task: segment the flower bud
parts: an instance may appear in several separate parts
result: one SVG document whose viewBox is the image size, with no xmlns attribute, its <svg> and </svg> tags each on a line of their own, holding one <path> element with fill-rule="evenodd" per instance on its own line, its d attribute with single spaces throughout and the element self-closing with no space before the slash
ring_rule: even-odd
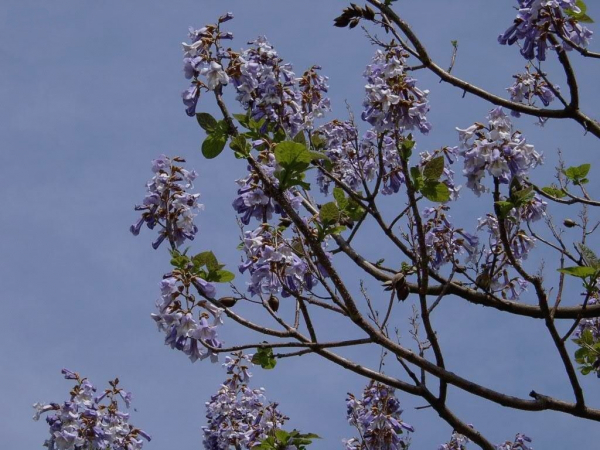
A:
<svg viewBox="0 0 600 450">
<path fill-rule="evenodd" d="M 234 306 L 237 302 L 238 299 L 228 296 L 230 297 L 222 297 L 218 300 L 221 305 L 225 307 L 230 308 Z"/>
<path fill-rule="evenodd" d="M 277 312 L 279 308 L 279 304 L 280 304 L 279 300 L 276 296 L 272 295 L 271 295 L 267 303 L 268 303 L 269 307 L 275 312 Z"/>
</svg>

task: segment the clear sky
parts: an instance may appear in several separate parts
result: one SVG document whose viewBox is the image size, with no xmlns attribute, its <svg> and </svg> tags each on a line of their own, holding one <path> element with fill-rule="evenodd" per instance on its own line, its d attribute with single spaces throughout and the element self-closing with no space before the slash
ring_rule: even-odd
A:
<svg viewBox="0 0 600 450">
<path fill-rule="evenodd" d="M 212 250 L 233 269 L 239 261 L 237 224 L 231 204 L 236 188 L 233 180 L 244 175 L 244 165 L 229 154 L 207 163 L 199 152 L 203 132 L 185 115 L 179 94 L 188 84 L 183 77 L 181 45 L 189 26 L 199 27 L 229 10 L 237 17 L 227 27 L 235 33 L 234 48 L 241 48 L 249 40 L 264 33 L 297 72 L 317 63 L 330 78 L 333 117 L 346 118 L 345 99 L 359 116 L 364 82 L 360 75 L 374 52 L 360 30 L 335 29 L 331 23 L 347 3 L 339 0 L 240 0 L 230 1 L 2 0 L 0 7 L 0 119 L 1 165 L 0 274 L 4 314 L 0 319 L 0 397 L 4 406 L 0 429 L 3 449 L 18 450 L 40 448 L 47 434 L 46 424 L 31 422 L 34 401 L 64 401 L 70 385 L 58 373 L 63 366 L 89 377 L 98 386 L 117 375 L 134 395 L 132 422 L 155 437 L 147 449 L 198 449 L 201 445 L 205 402 L 225 377 L 221 366 L 202 361 L 192 365 L 184 355 L 166 348 L 150 316 L 159 293 L 157 284 L 168 267 L 166 247 L 153 252 L 149 231 L 134 239 L 127 228 L 137 218 L 132 206 L 142 200 L 151 160 L 161 153 L 184 156 L 199 173 L 197 187 L 207 208 L 199 217 L 200 232 L 193 250 Z M 525 398 L 531 389 L 571 400 L 564 373 L 542 323 L 515 318 L 451 299 L 441 308 L 435 321 L 452 370 L 494 388 Z M 516 48 L 499 46 L 495 39 L 513 21 L 515 1 L 447 0 L 400 0 L 395 4 L 442 65 L 449 63 L 452 39 L 460 41 L 455 73 L 501 95 L 524 64 Z M 345 419 L 345 392 L 359 393 L 365 381 L 313 356 L 282 361 L 273 372 L 255 369 L 254 386 L 265 386 L 268 394 L 292 420 L 289 425 L 324 436 L 314 449 L 341 448 L 341 438 L 355 436 Z M 600 438 L 599 426 L 556 413 L 515 413 L 452 390 L 450 399 L 459 416 L 498 443 L 521 431 L 534 438 L 534 448 L 593 448 Z M 458 143 L 455 129 L 483 120 L 490 106 L 439 83 L 433 75 L 417 73 L 421 87 L 430 89 L 432 134 L 417 141 L 420 151 Z M 526 117 L 517 122 L 534 145 L 546 155 L 547 165 L 534 174 L 542 185 L 550 183 L 559 147 L 570 165 L 590 162 L 598 169 L 598 141 L 573 124 L 550 121 L 543 130 Z M 405 421 L 415 426 L 414 449 L 435 449 L 451 432 L 430 410 L 414 410 L 423 403 L 400 392 Z M 582 85 L 582 107 L 594 116 L 600 99 L 598 62 L 574 60 Z M 600 407 L 600 381 L 592 377 L 582 380 L 592 406 Z M 249 339 L 248 334 L 227 322 L 221 335 L 229 345 Z M 363 240 L 359 247 L 371 255 L 400 259 L 374 241 Z M 453 216 L 479 215 L 473 196 L 469 195 Z M 359 349 L 346 354 L 373 364 L 378 360 L 378 352 Z M 397 324 L 406 333 L 409 304 L 398 309 Z M 589 0 L 589 15 L 600 19 L 600 6 Z M 215 112 L 214 106 L 206 101 L 197 110 Z M 598 177 L 591 180 L 590 191 L 599 193 Z M 389 362 L 389 374 L 400 375 L 399 369 Z M 575 288 L 569 305 L 581 301 Z M 557 71 L 557 84 L 567 86 Z M 590 246 L 600 249 L 597 237 Z"/>
</svg>

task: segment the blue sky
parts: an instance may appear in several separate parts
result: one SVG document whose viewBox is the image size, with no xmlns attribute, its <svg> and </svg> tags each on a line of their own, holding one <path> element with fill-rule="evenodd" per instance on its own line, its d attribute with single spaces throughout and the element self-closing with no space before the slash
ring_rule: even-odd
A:
<svg viewBox="0 0 600 450">
<path fill-rule="evenodd" d="M 179 94 L 187 86 L 182 71 L 180 43 L 186 39 L 188 25 L 199 27 L 230 10 L 237 18 L 228 24 L 236 37 L 233 48 L 263 33 L 298 71 L 318 63 L 330 78 L 333 117 L 346 117 L 345 100 L 359 113 L 363 86 L 362 71 L 374 51 L 359 30 L 338 30 L 330 24 L 347 3 L 342 1 L 149 1 L 3 0 L 0 10 L 0 110 L 2 235 L 0 257 L 4 311 L 0 323 L 0 395 L 5 406 L 0 428 L 4 449 L 21 450 L 41 447 L 47 432 L 46 424 L 31 422 L 32 402 L 65 400 L 70 385 L 58 373 L 63 366 L 86 375 L 99 386 L 117 375 L 134 394 L 133 422 L 154 436 L 147 449 L 200 448 L 205 402 L 224 378 L 224 370 L 207 362 L 190 364 L 186 357 L 163 346 L 162 338 L 149 316 L 158 295 L 157 283 L 169 265 L 165 247 L 153 252 L 150 232 L 133 239 L 127 229 L 137 216 L 132 207 L 144 196 L 144 184 L 151 174 L 149 161 L 162 153 L 184 156 L 200 174 L 197 185 L 207 209 L 199 216 L 200 233 L 193 250 L 211 249 L 232 268 L 238 264 L 237 227 L 231 204 L 236 188 L 233 180 L 244 175 L 244 165 L 230 155 L 208 162 L 199 153 L 203 132 L 184 113 Z M 570 400 L 559 361 L 541 324 L 449 300 L 440 308 L 435 321 L 452 370 L 490 386 L 525 398 L 531 389 Z M 486 2 L 474 0 L 399 0 L 396 8 L 408 19 L 436 59 L 446 66 L 451 54 L 450 39 L 460 41 L 455 74 L 500 94 L 512 81 L 511 75 L 524 68 L 518 49 L 498 46 L 495 38 L 512 22 L 514 1 Z M 273 372 L 255 369 L 254 386 L 264 386 L 295 427 L 324 436 L 314 449 L 341 448 L 341 438 L 355 435 L 345 421 L 345 394 L 360 391 L 365 381 L 313 356 L 282 361 Z M 598 426 L 558 414 L 512 412 L 452 390 L 450 400 L 458 415 L 484 432 L 495 443 L 523 432 L 534 438 L 535 448 L 591 448 L 600 438 Z M 457 144 L 455 129 L 483 120 L 490 106 L 439 83 L 434 76 L 418 72 L 419 85 L 430 90 L 432 135 L 418 138 L 419 150 Z M 535 172 L 536 182 L 550 184 L 559 147 L 570 165 L 598 161 L 598 142 L 574 124 L 551 120 L 543 130 L 526 117 L 517 124 L 546 156 L 546 166 Z M 414 410 L 423 402 L 400 393 L 407 422 L 415 425 L 414 448 L 432 449 L 447 439 L 451 431 L 429 410 Z M 594 115 L 600 96 L 597 65 L 574 57 L 582 88 L 582 107 Z M 452 215 L 474 226 L 480 203 L 468 194 Z M 380 254 L 399 263 L 398 256 L 377 245 L 380 241 L 364 239 L 357 246 L 376 259 Z M 227 323 L 222 332 L 227 344 L 257 338 Z M 600 405 L 598 379 L 583 379 L 591 405 Z M 345 354 L 374 365 L 380 354 L 359 349 Z M 334 334 L 352 333 L 351 329 L 320 316 L 317 320 Z M 409 302 L 397 309 L 397 325 L 406 333 Z M 349 281 L 362 275 L 340 260 Z M 589 1 L 589 15 L 600 18 L 600 7 Z M 197 109 L 215 113 L 214 106 L 206 101 Z M 600 182 L 593 178 L 589 190 L 599 193 Z M 399 368 L 389 362 L 388 373 L 400 376 Z M 580 301 L 575 284 L 570 304 Z M 551 264 L 552 254 L 540 255 Z M 558 71 L 557 83 L 566 86 Z M 589 243 L 600 249 L 598 238 Z"/>
</svg>

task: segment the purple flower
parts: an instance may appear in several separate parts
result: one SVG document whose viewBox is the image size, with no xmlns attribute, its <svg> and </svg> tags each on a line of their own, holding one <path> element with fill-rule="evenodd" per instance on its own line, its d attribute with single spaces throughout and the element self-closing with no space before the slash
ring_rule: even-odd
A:
<svg viewBox="0 0 600 450">
<path fill-rule="evenodd" d="M 460 154 L 464 160 L 464 174 L 467 178 L 467 187 L 474 191 L 478 196 L 487 191 L 482 181 L 486 173 L 499 179 L 502 184 L 509 184 L 514 177 L 521 178 L 527 175 L 531 169 L 542 163 L 542 155 L 537 152 L 533 145 L 528 144 L 519 131 L 513 131 L 510 119 L 500 107 L 490 110 L 488 127 L 481 124 L 476 124 L 464 130 L 458 128 L 461 149 Z"/>
<path fill-rule="evenodd" d="M 431 265 L 434 270 L 438 270 L 443 265 L 447 263 L 457 263 L 456 255 L 467 252 L 468 256 L 468 261 L 472 262 L 477 254 L 479 242 L 477 237 L 466 232 L 462 228 L 455 229 L 448 220 L 449 217 L 445 213 L 449 208 L 445 206 L 438 206 L 440 207 L 425 209 L 423 216 L 429 219 L 425 224 L 425 242 L 430 259 Z"/>
<path fill-rule="evenodd" d="M 571 10 L 576 13 L 581 11 L 576 4 L 576 0 L 518 0 L 519 6 L 517 16 L 513 24 L 497 39 L 501 45 L 511 45 L 520 40 L 521 55 L 528 60 L 536 58 L 540 61 L 545 61 L 548 47 L 548 39 L 550 35 L 565 36 L 577 45 L 586 48 L 592 36 L 592 31 L 581 25 L 566 13 L 566 10 Z M 567 51 L 573 48 L 564 41 L 563 46 Z"/>
<path fill-rule="evenodd" d="M 348 422 L 358 430 L 361 439 L 354 438 L 344 441 L 347 450 L 373 449 L 392 450 L 399 450 L 407 447 L 407 436 L 402 435 L 415 431 L 413 427 L 401 420 L 402 411 L 393 389 L 382 384 L 371 381 L 365 388 L 361 399 L 357 399 L 354 395 L 349 393 L 346 401 Z"/>
<path fill-rule="evenodd" d="M 427 98 L 428 91 L 422 91 L 416 87 L 416 80 L 406 74 L 405 70 L 407 54 L 402 51 L 398 46 L 385 52 L 377 50 L 371 64 L 367 66 L 363 76 L 368 80 L 365 87 L 366 95 L 363 104 L 364 109 L 361 117 L 378 131 L 395 130 L 405 131 L 417 128 L 425 135 L 431 130 L 431 125 L 427 120 L 426 115 L 429 110 L 429 106 Z"/>
<path fill-rule="evenodd" d="M 178 157 L 171 159 L 163 155 L 152 162 L 152 170 L 155 175 L 147 184 L 147 194 L 142 204 L 135 207 L 136 211 L 143 211 L 141 218 L 129 228 L 134 237 L 138 235 L 144 222 L 150 230 L 159 224 L 160 230 L 157 238 L 152 245 L 156 250 L 167 237 L 177 248 L 187 240 L 193 240 L 198 230 L 194 222 L 195 212 L 203 208 L 202 204 L 198 203 L 199 194 L 190 194 L 185 191 L 194 187 L 192 181 L 198 176 L 195 171 L 188 171 L 177 165 L 177 163 L 186 161 Z"/>
<path fill-rule="evenodd" d="M 248 370 L 248 366 L 251 362 L 251 355 L 244 355 L 240 353 L 235 353 L 226 358 L 225 366 L 230 377 L 223 384 L 219 390 L 206 404 L 206 411 L 207 425 L 203 427 L 204 437 L 203 445 L 206 450 L 251 449 L 282 426 L 288 418 L 279 411 L 276 403 L 267 403 L 264 393 L 264 389 L 251 389 L 246 384 L 251 376 Z"/>
<path fill-rule="evenodd" d="M 131 399 L 131 394 L 118 387 L 118 380 L 114 380 L 101 396 L 95 397 L 91 395 L 97 390 L 86 378 L 82 378 L 76 373 L 63 369 L 63 373 L 66 379 L 75 380 L 75 386 L 70 390 L 71 398 L 62 404 L 54 403 L 45 404 L 37 403 L 33 405 L 36 411 L 33 420 L 39 420 L 41 414 L 47 414 L 46 421 L 49 426 L 50 436 L 44 444 L 49 450 L 140 450 L 143 445 L 142 436 L 147 442 L 151 440 L 150 436 L 143 431 L 129 424 L 129 414 L 119 411 L 119 398 L 129 407 Z"/>
</svg>

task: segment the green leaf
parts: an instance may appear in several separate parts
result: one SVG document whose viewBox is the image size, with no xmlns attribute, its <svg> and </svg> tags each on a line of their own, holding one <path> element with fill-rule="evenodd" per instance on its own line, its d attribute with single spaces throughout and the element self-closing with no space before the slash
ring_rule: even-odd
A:
<svg viewBox="0 0 600 450">
<path fill-rule="evenodd" d="M 233 281 L 235 278 L 235 274 L 229 271 L 225 270 L 219 270 L 218 269 L 217 274 L 218 279 L 215 281 L 219 282 L 224 283 Z"/>
<path fill-rule="evenodd" d="M 243 158 L 247 157 L 250 153 L 251 147 L 243 135 L 238 135 L 232 139 L 229 145 L 231 149 L 235 151 L 235 156 L 238 158 Z"/>
<path fill-rule="evenodd" d="M 195 266 L 199 267 L 206 266 L 209 271 L 217 271 L 221 268 L 216 257 L 212 251 L 206 251 L 198 254 L 193 257 L 192 260 Z"/>
<path fill-rule="evenodd" d="M 311 161 L 321 160 L 325 160 L 330 161 L 330 158 L 325 154 L 320 152 L 314 151 L 310 151 L 309 153 L 311 157 Z"/>
<path fill-rule="evenodd" d="M 424 197 L 431 201 L 436 202 L 440 202 L 442 203 L 448 201 L 450 198 L 450 191 L 447 186 L 443 183 L 435 181 L 426 181 L 420 191 Z"/>
<path fill-rule="evenodd" d="M 312 160 L 312 157 L 305 145 L 289 141 L 285 141 L 278 144 L 275 148 L 275 156 L 276 160 L 282 167 L 300 170 L 305 170 Z M 301 169 L 302 166 L 305 169 Z"/>
<path fill-rule="evenodd" d="M 586 328 L 582 334 L 581 339 L 584 343 L 591 346 L 594 342 L 594 336 L 592 332 L 589 328 Z"/>
<path fill-rule="evenodd" d="M 294 136 L 293 141 L 297 143 L 299 143 L 305 146 L 307 144 L 305 135 L 303 131 L 300 131 Z"/>
<path fill-rule="evenodd" d="M 565 268 L 561 269 L 558 269 L 559 272 L 571 276 L 585 279 L 585 278 L 593 276 L 597 273 L 598 270 L 596 268 L 584 266 L 576 266 L 574 267 Z"/>
<path fill-rule="evenodd" d="M 579 23 L 594 23 L 594 21 L 591 17 L 586 14 L 581 14 L 576 17 L 576 18 Z"/>
<path fill-rule="evenodd" d="M 419 168 L 415 166 L 416 167 L 411 167 L 410 170 L 411 177 L 414 187 L 417 191 L 421 191 L 423 184 L 423 177 Z"/>
<path fill-rule="evenodd" d="M 340 225 L 332 228 L 330 228 L 327 230 L 328 234 L 335 235 L 339 234 L 345 231 L 346 231 L 347 227 L 345 226 Z"/>
<path fill-rule="evenodd" d="M 239 123 L 246 128 L 249 129 L 248 125 L 249 123 L 250 118 L 250 114 L 248 113 L 244 114 L 232 114 L 235 119 L 238 120 Z"/>
<path fill-rule="evenodd" d="M 318 149 L 324 148 L 327 142 L 327 141 L 317 134 L 315 134 L 311 137 L 311 141 L 313 148 Z"/>
<path fill-rule="evenodd" d="M 339 209 L 335 202 L 331 202 L 324 204 L 321 208 L 319 212 L 319 216 L 321 221 L 323 225 L 328 225 L 337 223 L 339 219 L 340 213 Z"/>
<path fill-rule="evenodd" d="M 587 266 L 597 269 L 600 269 L 600 260 L 594 252 L 588 247 L 583 244 L 579 243 L 577 245 L 583 259 Z"/>
<path fill-rule="evenodd" d="M 575 353 L 575 358 L 578 363 L 582 363 L 585 359 L 588 353 L 588 349 L 586 348 L 579 348 Z"/>
<path fill-rule="evenodd" d="M 207 113 L 197 113 L 196 116 L 198 123 L 208 134 L 212 134 L 217 130 L 218 124 L 217 120 L 211 115 Z"/>
<path fill-rule="evenodd" d="M 576 5 L 580 10 L 580 12 L 576 12 L 572 9 L 565 9 L 565 12 L 567 15 L 581 23 L 593 23 L 594 21 L 586 14 L 587 10 L 587 6 L 583 0 L 577 0 Z"/>
<path fill-rule="evenodd" d="M 345 197 L 344 190 L 339 187 L 335 187 L 333 190 L 333 196 L 336 201 L 338 206 L 341 210 L 345 210 L 349 204 L 349 200 Z"/>
<path fill-rule="evenodd" d="M 510 212 L 515 206 L 512 202 L 508 201 L 497 201 L 499 202 L 495 202 L 495 204 L 498 208 L 499 212 L 499 215 L 501 219 L 506 219 L 506 218 Z"/>
<path fill-rule="evenodd" d="M 275 432 L 275 436 L 278 441 L 285 444 L 287 443 L 290 437 L 290 434 L 287 432 L 281 429 L 277 429 Z"/>
<path fill-rule="evenodd" d="M 256 353 L 252 356 L 252 363 L 259 365 L 264 369 L 273 369 L 276 365 L 277 362 L 273 355 L 273 351 L 272 348 L 258 348 Z"/>
<path fill-rule="evenodd" d="M 578 166 L 573 166 L 568 168 L 563 171 L 564 175 L 570 180 L 577 184 L 588 175 L 591 165 L 589 164 L 585 164 Z"/>
<path fill-rule="evenodd" d="M 583 366 L 585 367 L 581 367 L 580 370 L 583 376 L 587 375 L 593 370 L 592 366 Z"/>
<path fill-rule="evenodd" d="M 426 164 L 423 171 L 423 175 L 426 180 L 435 181 L 439 180 L 443 173 L 444 169 L 444 156 L 441 156 L 434 158 L 427 163 Z"/>
<path fill-rule="evenodd" d="M 546 187 L 543 187 L 541 190 L 552 197 L 558 198 L 562 198 L 566 196 L 566 195 L 565 191 L 554 186 L 550 186 Z"/>
<path fill-rule="evenodd" d="M 533 198 L 535 194 L 532 187 L 528 187 L 517 191 L 511 191 L 511 200 L 515 206 L 522 206 L 529 202 Z"/>
<path fill-rule="evenodd" d="M 415 141 L 412 140 L 412 134 L 409 134 L 406 139 L 402 141 L 401 148 L 401 157 L 404 161 L 408 161 L 411 155 L 412 155 L 412 151 L 415 145 Z"/>
<path fill-rule="evenodd" d="M 226 144 L 227 140 L 227 136 L 219 134 L 209 134 L 202 144 L 202 153 L 204 157 L 208 159 L 212 159 L 218 156 L 223 150 Z"/>
</svg>

